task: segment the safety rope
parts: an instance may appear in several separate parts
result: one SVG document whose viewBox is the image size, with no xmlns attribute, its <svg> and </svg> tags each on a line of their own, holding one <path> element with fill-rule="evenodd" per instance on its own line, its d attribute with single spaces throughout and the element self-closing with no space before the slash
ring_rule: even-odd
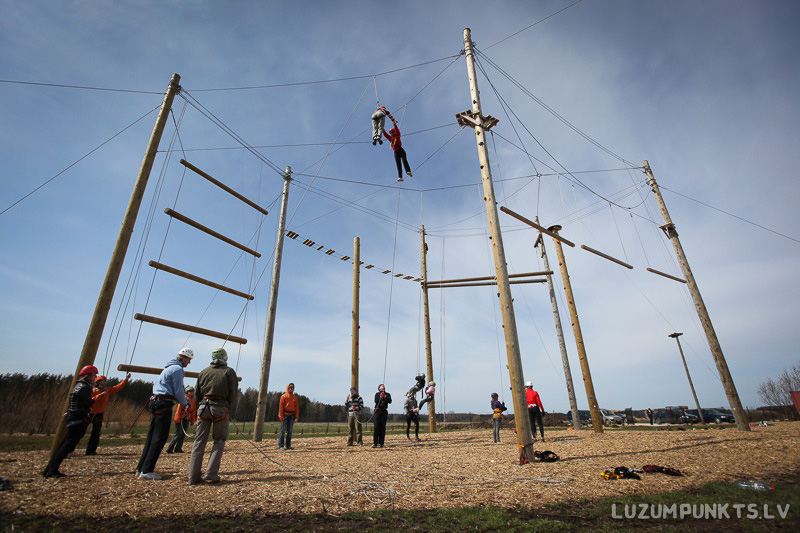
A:
<svg viewBox="0 0 800 533">
<path fill-rule="evenodd" d="M 385 349 L 383 373 L 382 382 L 385 382 L 386 371 L 388 356 L 391 316 L 393 292 L 394 275 L 390 279 L 390 287 L 388 303 Z M 392 271 L 395 267 L 398 225 L 396 222 L 395 227 L 393 244 L 392 265 Z M 399 219 L 401 193 L 398 189 L 396 220 Z"/>
</svg>

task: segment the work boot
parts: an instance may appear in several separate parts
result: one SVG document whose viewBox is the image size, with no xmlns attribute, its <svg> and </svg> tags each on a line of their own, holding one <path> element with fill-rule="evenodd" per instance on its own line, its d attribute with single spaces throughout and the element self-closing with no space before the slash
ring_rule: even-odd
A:
<svg viewBox="0 0 800 533">
<path fill-rule="evenodd" d="M 403 176 L 401 176 L 397 178 L 398 183 L 399 182 L 403 182 L 405 180 L 401 177 Z"/>
<path fill-rule="evenodd" d="M 59 478 L 66 477 L 66 474 L 60 472 L 60 471 L 57 471 L 53 472 L 46 472 L 42 475 L 46 478 Z"/>
<path fill-rule="evenodd" d="M 407 171 L 406 174 L 410 177 L 412 177 L 412 173 L 411 171 Z"/>
</svg>

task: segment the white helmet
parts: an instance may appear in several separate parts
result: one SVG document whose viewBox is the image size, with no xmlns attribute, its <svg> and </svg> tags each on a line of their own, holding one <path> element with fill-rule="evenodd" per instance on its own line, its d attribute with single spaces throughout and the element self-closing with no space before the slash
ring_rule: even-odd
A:
<svg viewBox="0 0 800 533">
<path fill-rule="evenodd" d="M 178 354 L 178 356 L 183 356 L 188 358 L 191 359 L 195 356 L 193 350 L 187 347 L 183 347 Z"/>
<path fill-rule="evenodd" d="M 526 387 L 531 388 L 532 388 L 532 383 L 531 381 L 527 381 L 525 384 Z"/>
</svg>

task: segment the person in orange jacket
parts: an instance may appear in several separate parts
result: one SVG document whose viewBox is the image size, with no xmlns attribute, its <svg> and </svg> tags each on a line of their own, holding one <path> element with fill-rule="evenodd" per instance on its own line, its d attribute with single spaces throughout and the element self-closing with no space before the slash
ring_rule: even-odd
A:
<svg viewBox="0 0 800 533">
<path fill-rule="evenodd" d="M 186 433 L 190 425 L 194 425 L 196 418 L 196 400 L 194 394 L 194 388 L 188 385 L 185 389 L 186 398 L 189 402 L 189 406 L 185 407 L 179 404 L 173 419 L 175 423 L 175 433 L 171 441 L 168 446 L 166 453 L 170 454 L 175 453 L 183 453 L 182 447 Z"/>
<path fill-rule="evenodd" d="M 286 392 L 281 397 L 279 401 L 279 410 L 278 412 L 280 423 L 279 449 L 291 450 L 291 438 L 294 423 L 298 421 L 299 417 L 299 407 L 298 396 L 294 392 L 295 385 L 292 383 L 287 384 Z"/>
<path fill-rule="evenodd" d="M 98 375 L 95 380 L 92 395 L 93 402 L 90 412 L 89 424 L 92 424 L 92 429 L 86 450 L 85 455 L 96 455 L 96 451 L 99 443 L 103 421 L 104 413 L 107 408 L 111 396 L 117 393 L 127 385 L 132 374 L 128 373 L 123 381 L 118 384 L 111 387 L 107 387 L 107 378 L 103 375 Z"/>
</svg>

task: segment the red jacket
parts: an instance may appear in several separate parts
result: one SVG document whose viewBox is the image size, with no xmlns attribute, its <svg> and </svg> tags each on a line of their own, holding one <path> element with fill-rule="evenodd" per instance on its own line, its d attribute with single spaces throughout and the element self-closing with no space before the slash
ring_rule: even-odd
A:
<svg viewBox="0 0 800 533">
<path fill-rule="evenodd" d="M 111 396 L 117 393 L 127 385 L 128 380 L 126 379 L 114 386 L 103 389 L 93 389 L 92 394 L 93 403 L 90 412 L 92 414 L 99 414 L 104 413 L 108 405 Z"/>
<path fill-rule="evenodd" d="M 526 402 L 529 407 L 536 405 L 544 412 L 544 409 L 538 393 L 538 392 L 530 388 L 526 388 Z"/>
<path fill-rule="evenodd" d="M 399 129 L 396 125 L 389 131 L 395 131 L 395 134 L 389 134 L 384 129 L 383 134 L 390 142 L 391 148 L 392 146 L 393 151 L 398 151 L 402 147 L 402 143 L 400 139 L 401 135 Z"/>
</svg>

